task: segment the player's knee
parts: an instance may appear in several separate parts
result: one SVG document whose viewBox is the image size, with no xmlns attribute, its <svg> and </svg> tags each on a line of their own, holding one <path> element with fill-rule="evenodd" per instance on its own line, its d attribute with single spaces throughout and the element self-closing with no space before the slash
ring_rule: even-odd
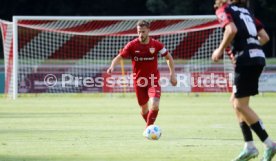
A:
<svg viewBox="0 0 276 161">
<path fill-rule="evenodd" d="M 141 113 L 144 114 L 146 114 L 148 111 L 148 104 L 147 103 L 143 105 L 140 105 L 141 109 Z"/>
<path fill-rule="evenodd" d="M 159 98 L 151 98 L 151 110 L 159 110 Z"/>
<path fill-rule="evenodd" d="M 234 109 L 239 112 L 244 113 L 246 113 L 247 112 L 249 108 L 248 103 L 248 99 L 250 98 L 244 98 L 240 99 L 234 99 L 233 104 Z"/>
<path fill-rule="evenodd" d="M 238 104 L 233 103 L 233 106 L 234 110 L 235 110 L 239 112 L 243 112 L 244 111 L 244 107 Z"/>
<path fill-rule="evenodd" d="M 141 113 L 144 114 L 148 113 L 149 109 L 147 108 L 141 108 Z"/>
<path fill-rule="evenodd" d="M 152 106 L 152 110 L 159 110 L 159 106 Z"/>
<path fill-rule="evenodd" d="M 151 109 L 154 110 L 159 110 L 159 102 L 153 102 L 152 105 Z"/>
</svg>

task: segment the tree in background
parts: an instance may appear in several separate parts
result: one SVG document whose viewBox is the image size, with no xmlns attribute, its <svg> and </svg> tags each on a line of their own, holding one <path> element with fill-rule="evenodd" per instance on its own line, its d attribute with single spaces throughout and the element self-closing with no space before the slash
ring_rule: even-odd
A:
<svg viewBox="0 0 276 161">
<path fill-rule="evenodd" d="M 194 1 L 188 0 L 147 0 L 146 5 L 149 11 L 150 11 L 154 14 L 163 15 L 193 15 L 212 14 L 214 12 L 210 6 L 213 6 L 213 0 L 206 1 L 202 2 L 202 0 L 192 0 Z"/>
<path fill-rule="evenodd" d="M 214 3 L 214 0 L 115 0 L 99 0 L 95 1 L 83 0 L 1 0 L 0 20 L 1 19 L 12 21 L 12 15 L 45 15 L 68 16 L 105 16 L 118 15 L 122 16 L 137 15 L 207 15 L 214 14 L 212 7 Z M 275 19 L 276 15 L 276 0 L 250 0 L 252 9 L 253 7 L 256 17 L 262 20 L 272 39 L 276 37 L 276 23 Z M 270 41 L 270 43 L 264 47 L 269 48 L 267 53 L 274 53 L 276 57 L 276 51 L 271 50 L 276 48 L 276 42 Z M 3 57 L 1 47 L 0 48 L 0 59 Z"/>
<path fill-rule="evenodd" d="M 255 13 L 256 17 L 258 17 L 263 20 L 266 24 L 274 28 L 276 28 L 276 23 L 275 19 L 276 13 L 276 1 L 274 0 L 251 0 L 251 7 Z"/>
</svg>

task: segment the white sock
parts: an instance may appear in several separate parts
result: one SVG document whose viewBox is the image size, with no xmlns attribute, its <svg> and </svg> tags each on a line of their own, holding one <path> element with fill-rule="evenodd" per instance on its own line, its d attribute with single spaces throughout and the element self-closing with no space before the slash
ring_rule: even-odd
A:
<svg viewBox="0 0 276 161">
<path fill-rule="evenodd" d="M 268 137 L 263 143 L 265 144 L 266 148 L 271 148 L 273 146 L 274 142 Z"/>
<path fill-rule="evenodd" d="M 254 141 L 247 141 L 249 142 L 245 142 L 244 147 L 244 149 L 251 149 L 255 148 Z"/>
</svg>

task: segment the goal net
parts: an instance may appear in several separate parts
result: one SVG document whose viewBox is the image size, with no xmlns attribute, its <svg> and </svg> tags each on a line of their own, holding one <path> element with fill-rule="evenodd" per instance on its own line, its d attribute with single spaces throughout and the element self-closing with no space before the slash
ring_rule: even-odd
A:
<svg viewBox="0 0 276 161">
<path fill-rule="evenodd" d="M 126 59 L 115 69 L 115 73 L 107 76 L 106 71 L 112 60 L 124 46 L 128 42 L 137 37 L 136 28 L 137 21 L 143 19 L 147 20 L 151 22 L 151 29 L 150 36 L 162 42 L 170 52 L 175 60 L 177 76 L 180 80 L 177 87 L 170 86 L 166 80 L 169 76 L 169 72 L 164 58 L 159 58 L 159 67 L 161 75 L 162 89 L 165 92 L 226 92 L 230 90 L 228 81 L 221 82 L 226 86 L 219 86 L 213 82 L 213 78 L 216 82 L 219 77 L 228 79 L 228 70 L 223 63 L 215 64 L 211 63 L 211 55 L 214 49 L 217 48 L 222 37 L 222 31 L 219 27 L 215 16 L 166 16 L 128 17 L 38 17 L 18 16 L 13 18 L 13 23 L 1 22 L 5 55 L 6 78 L 6 92 L 15 98 L 18 94 L 29 93 L 79 93 L 102 92 L 133 92 L 131 75 L 132 75 L 131 61 Z"/>
<path fill-rule="evenodd" d="M 4 59 L 5 75 L 5 94 L 11 96 L 16 93 L 15 92 L 13 87 L 14 87 L 13 83 L 15 83 L 15 81 L 13 79 L 13 40 L 12 41 L 13 35 L 13 24 L 10 22 L 2 20 L 0 20 L 0 26 L 2 34 L 3 51 L 4 55 Z"/>
</svg>

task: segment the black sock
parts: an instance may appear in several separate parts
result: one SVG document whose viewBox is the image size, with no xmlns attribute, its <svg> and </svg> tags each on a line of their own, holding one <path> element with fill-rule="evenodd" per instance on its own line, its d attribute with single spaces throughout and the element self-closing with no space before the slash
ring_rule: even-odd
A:
<svg viewBox="0 0 276 161">
<path fill-rule="evenodd" d="M 252 130 L 254 130 L 254 131 L 260 139 L 263 143 L 268 137 L 268 135 L 264 127 L 265 126 L 263 126 L 261 121 L 257 121 L 257 122 L 251 125 Z"/>
<path fill-rule="evenodd" d="M 240 122 L 240 128 L 241 128 L 245 143 L 246 142 L 253 141 L 253 138 L 252 133 L 250 127 L 245 123 L 247 122 Z"/>
</svg>

